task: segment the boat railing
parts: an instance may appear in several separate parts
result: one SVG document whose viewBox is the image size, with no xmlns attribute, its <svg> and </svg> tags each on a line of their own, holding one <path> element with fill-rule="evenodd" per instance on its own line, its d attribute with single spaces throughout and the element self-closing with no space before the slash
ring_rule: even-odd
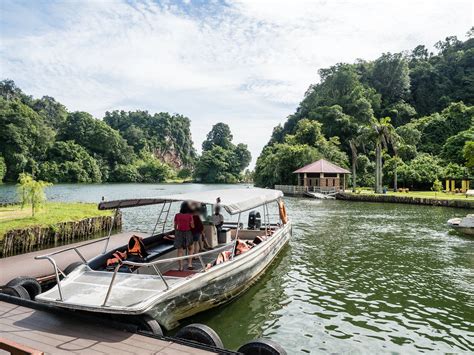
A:
<svg viewBox="0 0 474 355">
<path fill-rule="evenodd" d="M 54 256 L 69 251 L 73 250 L 87 267 L 87 260 L 78 249 L 86 246 L 104 241 L 108 242 L 110 236 L 106 237 L 100 238 L 77 246 L 69 247 L 49 253 L 44 255 L 36 256 L 35 257 L 36 260 L 48 260 L 51 264 L 53 268 L 57 283 L 58 287 L 59 296 L 61 301 L 63 300 L 62 291 L 60 283 L 60 274 L 66 277 L 66 275 L 58 266 L 56 262 L 53 257 Z"/>
<path fill-rule="evenodd" d="M 198 257 L 204 272 L 207 268 L 202 259 L 203 256 L 220 252 L 233 246 L 234 242 L 233 241 L 224 245 L 214 249 L 189 256 L 174 257 L 147 262 L 135 262 L 124 260 L 115 267 L 109 287 L 107 291 L 106 297 L 102 306 L 105 306 L 109 297 L 117 274 L 120 267 L 124 265 L 138 267 L 152 267 L 156 273 L 164 283 L 167 290 L 169 289 L 169 286 L 160 270 L 155 265 L 174 262 L 187 259 L 191 257 Z M 78 246 L 70 247 L 35 257 L 36 260 L 48 260 L 52 265 L 56 279 L 58 289 L 59 297 L 58 301 L 64 301 L 62 290 L 60 276 L 66 277 L 66 275 L 58 266 L 53 256 L 69 251 L 73 250 L 88 268 L 87 261 L 78 249 L 82 247 L 103 241 L 109 238 L 107 236 Z"/>
<path fill-rule="evenodd" d="M 115 267 L 102 307 L 105 307 L 110 296 L 116 276 L 120 268 L 125 265 L 127 266 L 142 267 L 152 267 L 155 272 L 160 278 L 168 291 L 169 285 L 161 272 L 157 266 L 157 265 L 175 262 L 197 257 L 201 264 L 203 273 L 206 271 L 206 266 L 202 260 L 202 256 L 213 254 L 234 247 L 235 244 L 233 240 L 232 242 L 226 244 L 217 248 L 207 251 L 195 254 L 156 260 L 148 262 L 136 262 L 124 260 L 119 264 Z"/>
</svg>

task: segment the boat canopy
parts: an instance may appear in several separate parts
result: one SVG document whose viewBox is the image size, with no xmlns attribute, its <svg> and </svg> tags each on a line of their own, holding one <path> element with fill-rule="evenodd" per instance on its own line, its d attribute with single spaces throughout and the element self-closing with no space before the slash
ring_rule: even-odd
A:
<svg viewBox="0 0 474 355">
<path fill-rule="evenodd" d="M 273 201 L 277 200 L 283 196 L 282 192 L 278 190 L 257 188 L 240 188 L 238 189 L 227 189 L 203 191 L 161 196 L 154 198 L 131 199 L 101 202 L 98 206 L 99 210 L 134 207 L 170 202 L 179 201 L 190 201 L 208 204 L 215 204 L 217 198 L 221 198 L 221 206 L 230 214 L 235 214 L 249 210 Z"/>
</svg>

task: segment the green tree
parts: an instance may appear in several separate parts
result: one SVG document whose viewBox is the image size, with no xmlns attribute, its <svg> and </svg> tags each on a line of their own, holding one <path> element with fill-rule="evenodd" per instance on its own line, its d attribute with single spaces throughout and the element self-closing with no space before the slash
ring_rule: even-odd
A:
<svg viewBox="0 0 474 355">
<path fill-rule="evenodd" d="M 414 123 L 415 127 L 422 132 L 422 136 L 418 146 L 420 151 L 438 155 L 442 152 L 443 146 L 448 138 L 462 131 L 467 130 L 474 126 L 474 106 L 469 107 L 461 103 L 452 103 L 445 109 L 440 114 L 436 113 L 430 116 L 421 118 Z"/>
<path fill-rule="evenodd" d="M 447 161 L 459 164 L 464 164 L 465 160 L 464 153 L 464 147 L 466 143 L 474 141 L 474 125 L 471 129 L 464 131 L 459 132 L 459 133 L 448 138 L 443 146 L 442 151 L 440 156 Z"/>
<path fill-rule="evenodd" d="M 133 149 L 137 154 L 143 150 L 154 154 L 156 158 L 160 159 L 169 164 L 176 169 L 188 168 L 192 168 L 196 158 L 196 154 L 191 135 L 189 118 L 178 114 L 171 115 L 163 112 L 152 115 L 146 111 L 115 111 L 106 113 L 104 120 L 109 126 L 119 131 Z"/>
<path fill-rule="evenodd" d="M 463 155 L 465 159 L 466 163 L 466 166 L 469 168 L 474 168 L 474 141 L 470 141 L 466 142 L 463 148 Z"/>
<path fill-rule="evenodd" d="M 64 142 L 58 141 L 47 151 L 47 161 L 41 164 L 39 170 L 38 174 L 41 179 L 54 182 L 71 182 L 88 183 L 101 182 L 102 174 L 98 162 L 81 146 L 71 141 Z"/>
<path fill-rule="evenodd" d="M 76 112 L 69 114 L 61 131 L 60 138 L 65 141 L 71 140 L 85 148 L 93 156 L 97 155 L 101 157 L 107 162 L 110 167 L 114 167 L 117 164 L 127 164 L 131 163 L 134 157 L 132 148 L 127 143 L 120 135 L 118 131 L 115 130 L 102 121 L 96 119 L 86 112 Z"/>
<path fill-rule="evenodd" d="M 388 149 L 388 144 L 391 144 L 395 134 L 395 128 L 391 125 L 389 116 L 378 120 L 374 118 L 371 125 L 373 136 L 375 143 L 375 160 L 376 164 L 375 173 L 375 193 L 382 193 L 383 176 L 383 172 L 382 149 Z"/>
<path fill-rule="evenodd" d="M 374 61 L 372 70 L 369 76 L 369 81 L 371 85 L 377 92 L 381 94 L 382 101 L 386 107 L 387 106 L 398 103 L 404 100 L 408 99 L 410 91 L 410 82 L 408 62 L 404 56 L 400 53 L 390 54 L 392 53 L 385 53 Z"/>
<path fill-rule="evenodd" d="M 207 183 L 226 183 L 235 182 L 236 178 L 234 175 L 230 174 L 232 155 L 233 152 L 215 144 L 211 149 L 204 150 L 195 167 L 195 176 L 200 182 Z"/>
<path fill-rule="evenodd" d="M 21 173 L 19 177 L 18 194 L 20 198 L 22 208 L 27 204 L 31 205 L 32 216 L 34 216 L 36 212 L 42 205 L 46 199 L 45 188 L 53 184 L 47 182 L 34 180 L 29 174 Z"/>
<path fill-rule="evenodd" d="M 7 168 L 5 162 L 4 158 L 1 155 L 0 158 L 0 185 L 3 181 L 4 177 L 5 177 Z"/>
<path fill-rule="evenodd" d="M 61 126 L 65 123 L 68 113 L 66 107 L 58 102 L 54 98 L 47 96 L 43 96 L 41 99 L 33 101 L 32 107 L 39 115 L 43 117 L 46 124 L 56 130 L 61 128 Z"/>
<path fill-rule="evenodd" d="M 167 164 L 163 163 L 155 158 L 149 158 L 141 163 L 138 167 L 138 172 L 141 177 L 141 182 L 150 183 L 156 183 L 166 181 L 166 179 L 171 178 L 173 173 L 171 168 Z"/>
<path fill-rule="evenodd" d="M 232 134 L 228 125 L 223 123 L 216 123 L 212 128 L 203 144 L 203 152 L 201 156 L 197 161 L 194 173 L 197 180 L 208 183 L 235 183 L 242 179 L 241 173 L 249 164 L 251 160 L 251 155 L 246 145 L 241 143 L 236 146 L 232 143 Z"/>
<path fill-rule="evenodd" d="M 0 154 L 4 157 L 7 168 L 7 173 L 5 177 L 7 181 L 15 181 L 21 172 L 28 172 L 34 174 L 37 168 L 37 161 L 44 159 L 46 152 L 53 143 L 55 135 L 53 130 L 45 124 L 44 119 L 32 109 L 17 99 L 7 100 L 0 98 Z"/>
<path fill-rule="evenodd" d="M 211 130 L 207 135 L 206 140 L 202 143 L 202 147 L 203 151 L 212 150 L 213 146 L 217 146 L 221 147 L 225 149 L 232 149 L 232 141 L 233 137 L 231 133 L 230 127 L 226 124 L 221 122 L 214 125 Z"/>
<path fill-rule="evenodd" d="M 140 174 L 136 166 L 131 164 L 127 165 L 118 164 L 111 175 L 109 180 L 113 182 L 140 182 L 142 179 Z"/>
<path fill-rule="evenodd" d="M 233 151 L 234 155 L 234 158 L 232 164 L 232 169 L 233 173 L 237 175 L 239 174 L 250 164 L 251 160 L 251 154 L 249 150 L 247 145 L 239 142 Z"/>
<path fill-rule="evenodd" d="M 317 149 L 308 145 L 281 143 L 276 144 L 265 148 L 257 161 L 254 176 L 254 181 L 257 186 L 273 188 L 277 184 L 286 184 L 293 185 L 297 183 L 296 176 L 293 172 L 303 166 L 322 157 Z"/>
<path fill-rule="evenodd" d="M 437 179 L 433 182 L 432 189 L 431 187 L 432 191 L 435 191 L 435 198 L 437 197 L 437 193 L 441 192 L 443 188 L 443 186 L 441 182 Z"/>
</svg>

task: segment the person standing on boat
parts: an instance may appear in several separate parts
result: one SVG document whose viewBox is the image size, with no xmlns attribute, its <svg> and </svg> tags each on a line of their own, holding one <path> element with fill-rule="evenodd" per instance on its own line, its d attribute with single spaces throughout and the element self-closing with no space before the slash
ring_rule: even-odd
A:
<svg viewBox="0 0 474 355">
<path fill-rule="evenodd" d="M 192 228 L 193 240 L 194 250 L 194 254 L 196 254 L 200 252 L 203 248 L 202 244 L 202 240 L 204 228 L 202 221 L 200 217 L 200 210 L 201 212 L 200 205 L 194 209 L 193 216 L 194 227 Z"/>
<path fill-rule="evenodd" d="M 221 209 L 220 204 L 217 204 L 215 207 L 215 211 L 213 215 L 212 216 L 212 222 L 215 227 L 216 227 L 218 235 L 221 232 L 223 224 L 224 224 L 224 218 L 222 214 L 220 213 Z"/>
<path fill-rule="evenodd" d="M 179 257 L 184 255 L 184 249 L 188 248 L 188 255 L 193 255 L 193 239 L 192 230 L 194 227 L 193 214 L 187 202 L 183 202 L 180 209 L 179 213 L 175 215 L 174 221 L 175 235 L 174 246 L 177 250 L 177 256 Z M 188 269 L 193 270 L 192 260 L 191 256 L 188 260 Z M 183 270 L 182 261 L 183 260 L 179 260 L 179 270 L 182 271 Z"/>
</svg>

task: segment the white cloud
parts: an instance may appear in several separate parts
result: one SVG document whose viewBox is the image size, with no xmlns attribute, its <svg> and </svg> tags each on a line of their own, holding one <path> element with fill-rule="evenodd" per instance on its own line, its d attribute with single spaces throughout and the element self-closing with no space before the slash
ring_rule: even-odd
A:
<svg viewBox="0 0 474 355">
<path fill-rule="evenodd" d="M 463 36 L 473 24 L 471 1 L 371 1 L 367 0 L 339 1 L 237 1 L 222 5 L 215 3 L 197 5 L 191 0 L 178 5 L 171 2 L 159 4 L 147 0 L 134 3 L 96 0 L 82 3 L 64 2 L 38 10 L 29 4 L 23 6 L 3 4 L 0 50 L 0 76 L 14 79 L 23 90 L 36 96 L 49 95 L 55 97 L 71 110 L 86 110 L 101 118 L 106 110 L 119 109 L 180 112 L 191 118 L 194 138 L 198 148 L 212 124 L 221 121 L 229 123 L 234 132 L 236 142 L 247 142 L 255 159 L 269 137 L 273 127 L 293 112 L 309 85 L 317 80 L 317 69 L 343 61 L 350 62 L 357 58 L 374 59 L 383 52 L 407 50 L 418 44 L 431 45 L 449 35 Z M 22 18 L 36 19 L 25 23 Z"/>
</svg>

